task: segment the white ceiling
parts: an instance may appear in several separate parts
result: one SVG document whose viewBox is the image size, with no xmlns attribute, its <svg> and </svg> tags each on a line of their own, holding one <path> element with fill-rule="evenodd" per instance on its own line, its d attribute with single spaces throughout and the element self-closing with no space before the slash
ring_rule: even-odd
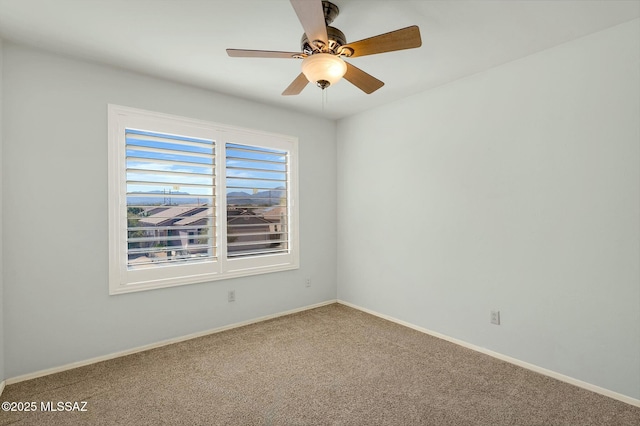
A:
<svg viewBox="0 0 640 426">
<path fill-rule="evenodd" d="M 422 48 L 349 59 L 353 64 L 385 82 L 385 87 L 368 96 L 344 80 L 327 89 L 324 109 L 321 89 L 308 84 L 300 96 L 282 97 L 281 93 L 300 72 L 300 61 L 292 59 L 265 59 L 229 58 L 225 48 L 299 51 L 303 31 L 289 0 L 0 0 L 0 38 L 116 66 L 265 103 L 307 112 L 330 118 L 339 118 L 455 80 L 565 42 L 640 17 L 640 0 L 530 0 L 474 1 L 334 0 L 340 9 L 340 14 L 332 25 L 343 31 L 350 42 L 415 24 L 420 27 L 423 43 Z"/>
</svg>

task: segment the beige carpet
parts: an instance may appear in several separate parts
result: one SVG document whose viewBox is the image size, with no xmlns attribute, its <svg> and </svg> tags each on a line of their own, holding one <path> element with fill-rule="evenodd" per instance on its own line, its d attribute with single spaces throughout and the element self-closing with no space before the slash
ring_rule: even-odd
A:
<svg viewBox="0 0 640 426">
<path fill-rule="evenodd" d="M 29 381 L 7 386 L 1 401 L 87 401 L 87 412 L 68 412 L 0 413 L 0 424 L 45 425 L 397 425 L 640 425 L 640 409 L 529 371 L 338 304 L 316 309 Z"/>
</svg>

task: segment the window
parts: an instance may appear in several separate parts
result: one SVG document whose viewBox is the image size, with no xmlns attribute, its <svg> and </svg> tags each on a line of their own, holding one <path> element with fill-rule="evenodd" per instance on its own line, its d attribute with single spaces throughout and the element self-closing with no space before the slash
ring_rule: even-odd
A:
<svg viewBox="0 0 640 426">
<path fill-rule="evenodd" d="M 297 138 L 235 128 L 212 123 L 109 105 L 109 276 L 110 294 L 115 294 L 292 269 L 298 268 L 297 211 Z"/>
</svg>

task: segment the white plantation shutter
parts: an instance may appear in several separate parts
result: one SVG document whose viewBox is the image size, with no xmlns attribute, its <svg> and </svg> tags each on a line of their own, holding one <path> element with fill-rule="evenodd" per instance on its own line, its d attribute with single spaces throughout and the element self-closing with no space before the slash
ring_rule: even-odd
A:
<svg viewBox="0 0 640 426">
<path fill-rule="evenodd" d="M 215 239 L 215 141 L 132 129 L 125 129 L 126 149 L 127 225 L 127 263 L 129 268 L 140 268 L 152 265 L 205 261 L 215 259 L 217 255 Z"/>
<path fill-rule="evenodd" d="M 235 128 L 203 121 L 110 105 L 109 114 L 109 294 L 116 294 L 294 269 L 299 268 L 297 186 L 297 138 Z"/>
<path fill-rule="evenodd" d="M 254 256 L 281 253 L 287 253 L 289 249 L 289 235 L 288 192 L 289 170 L 288 166 L 289 156 L 286 151 L 277 150 L 232 143 L 226 143 L 227 236 L 227 258 Z"/>
</svg>

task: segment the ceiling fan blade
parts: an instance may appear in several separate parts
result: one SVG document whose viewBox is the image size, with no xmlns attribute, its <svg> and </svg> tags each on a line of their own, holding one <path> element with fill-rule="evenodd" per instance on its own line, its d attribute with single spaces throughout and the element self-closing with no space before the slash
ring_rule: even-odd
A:
<svg viewBox="0 0 640 426">
<path fill-rule="evenodd" d="M 415 25 L 401 29 L 372 37 L 347 44 L 342 47 L 351 49 L 354 53 L 349 57 L 355 57 L 375 54 L 393 51 L 408 49 L 420 47 L 422 44 L 419 27 Z"/>
<path fill-rule="evenodd" d="M 321 0 L 290 0 L 307 37 L 310 43 L 312 43 L 317 40 L 321 41 L 326 45 L 328 42 L 327 32 L 323 8 Z"/>
<path fill-rule="evenodd" d="M 283 91 L 282 95 L 286 96 L 293 95 L 297 95 L 301 93 L 301 91 L 305 88 L 309 81 L 303 73 L 300 73 L 288 87 Z"/>
<path fill-rule="evenodd" d="M 345 73 L 344 78 L 366 93 L 370 94 L 382 87 L 384 83 L 367 73 L 345 61 L 347 68 L 346 75 Z"/>
<path fill-rule="evenodd" d="M 299 52 L 289 52 L 275 51 L 255 50 L 233 49 L 225 49 L 230 57 L 242 57 L 265 58 L 300 58 L 303 54 Z"/>
</svg>

